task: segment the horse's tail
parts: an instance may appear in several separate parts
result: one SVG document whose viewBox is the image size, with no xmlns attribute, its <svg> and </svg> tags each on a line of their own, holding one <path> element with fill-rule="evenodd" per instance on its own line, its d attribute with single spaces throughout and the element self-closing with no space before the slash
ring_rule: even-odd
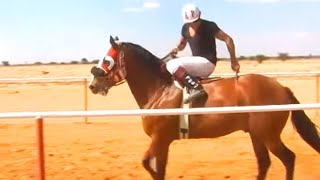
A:
<svg viewBox="0 0 320 180">
<path fill-rule="evenodd" d="M 293 110 L 292 113 L 291 120 L 296 130 L 302 138 L 305 141 L 314 149 L 319 153 L 320 153 L 320 135 L 317 129 L 317 127 L 309 118 L 305 113 L 303 110 Z M 289 88 L 285 87 L 288 95 L 292 104 L 300 104 L 300 103 Z"/>
</svg>

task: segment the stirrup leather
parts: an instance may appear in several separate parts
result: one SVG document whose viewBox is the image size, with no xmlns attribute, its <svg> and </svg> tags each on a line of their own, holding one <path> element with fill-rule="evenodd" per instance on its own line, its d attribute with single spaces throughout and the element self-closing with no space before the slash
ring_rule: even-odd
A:
<svg viewBox="0 0 320 180">
<path fill-rule="evenodd" d="M 201 89 L 202 90 L 192 90 L 192 91 L 188 97 L 184 100 L 184 104 L 186 104 L 190 103 L 194 100 L 205 96 L 206 94 L 205 90 Z"/>
</svg>

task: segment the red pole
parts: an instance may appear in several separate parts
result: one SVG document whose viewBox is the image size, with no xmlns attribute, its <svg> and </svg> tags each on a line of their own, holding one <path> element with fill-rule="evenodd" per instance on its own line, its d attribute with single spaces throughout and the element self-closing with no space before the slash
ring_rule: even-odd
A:
<svg viewBox="0 0 320 180">
<path fill-rule="evenodd" d="M 37 117 L 36 120 L 36 130 L 37 148 L 37 164 L 38 180 L 45 180 L 45 165 L 44 148 L 44 143 L 43 126 L 43 118 L 41 117 Z"/>
</svg>

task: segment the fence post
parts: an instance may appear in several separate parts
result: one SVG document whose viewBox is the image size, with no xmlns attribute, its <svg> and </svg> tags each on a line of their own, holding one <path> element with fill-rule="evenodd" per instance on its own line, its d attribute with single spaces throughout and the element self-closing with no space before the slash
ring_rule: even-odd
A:
<svg viewBox="0 0 320 180">
<path fill-rule="evenodd" d="M 84 110 L 87 111 L 88 109 L 88 90 L 87 83 L 88 85 L 87 80 L 87 79 L 84 79 Z M 87 125 L 88 121 L 88 117 L 85 117 L 85 122 Z"/>
<path fill-rule="evenodd" d="M 37 143 L 36 141 L 37 147 L 37 166 L 38 180 L 45 180 L 45 164 L 44 147 L 44 143 L 43 126 L 43 118 L 41 117 L 36 117 L 36 135 Z"/>
</svg>

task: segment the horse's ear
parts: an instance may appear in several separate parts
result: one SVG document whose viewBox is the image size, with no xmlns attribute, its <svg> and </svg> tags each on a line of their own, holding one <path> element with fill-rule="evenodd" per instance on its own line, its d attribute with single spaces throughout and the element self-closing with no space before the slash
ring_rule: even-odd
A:
<svg viewBox="0 0 320 180">
<path fill-rule="evenodd" d="M 116 40 L 118 40 L 118 37 L 114 37 L 116 38 L 115 40 L 111 35 L 110 37 L 110 43 L 113 48 L 118 49 L 118 45 L 119 46 L 116 42 Z"/>
</svg>

